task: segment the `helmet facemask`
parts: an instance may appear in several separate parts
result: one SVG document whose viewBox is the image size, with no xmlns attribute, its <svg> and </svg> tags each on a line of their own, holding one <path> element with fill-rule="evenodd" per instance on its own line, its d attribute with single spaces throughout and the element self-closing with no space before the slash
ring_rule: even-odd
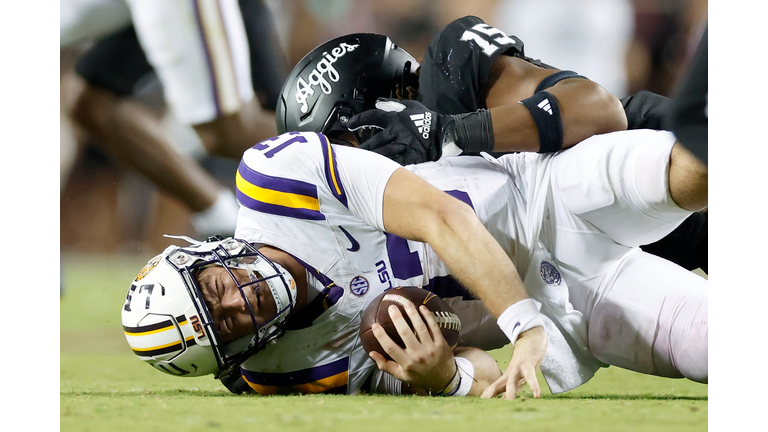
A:
<svg viewBox="0 0 768 432">
<path fill-rule="evenodd" d="M 212 354 L 218 366 L 215 377 L 228 373 L 252 355 L 264 348 L 267 343 L 283 335 L 286 329 L 287 321 L 295 306 L 297 293 L 296 284 L 289 272 L 276 263 L 272 262 L 249 243 L 235 239 L 230 238 L 222 240 L 210 241 L 183 248 L 172 246 L 168 248 L 158 257 L 161 262 L 159 266 L 167 271 L 162 285 L 182 283 L 184 289 L 173 291 L 176 296 L 184 296 L 180 292 L 185 291 L 188 297 L 187 315 L 197 315 L 199 321 L 194 323 L 198 335 L 208 336 L 208 355 Z M 245 302 L 254 329 L 253 334 L 242 337 L 234 341 L 224 343 L 208 308 L 195 276 L 204 269 L 215 265 L 222 266 L 233 280 Z M 244 290 L 258 290 L 261 282 L 269 289 L 274 299 L 278 311 L 274 317 L 259 325 Z M 236 268 L 245 270 L 249 278 L 249 282 L 241 283 L 231 270 Z M 145 359 L 160 369 L 167 372 L 166 368 L 158 366 L 155 359 Z M 169 311 L 158 310 L 152 313 L 170 315 Z M 177 277 L 169 276 L 170 273 L 176 273 Z M 204 362 L 204 359 L 198 359 L 198 364 Z M 125 326 L 126 320 L 125 314 L 123 320 Z M 172 359 L 163 362 L 171 363 Z M 178 356 L 184 354 L 183 350 Z"/>
</svg>

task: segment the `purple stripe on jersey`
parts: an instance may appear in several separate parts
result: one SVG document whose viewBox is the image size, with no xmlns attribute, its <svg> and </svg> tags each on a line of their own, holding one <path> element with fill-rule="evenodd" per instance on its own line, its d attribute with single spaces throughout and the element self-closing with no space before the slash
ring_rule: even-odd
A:
<svg viewBox="0 0 768 432">
<path fill-rule="evenodd" d="M 386 247 L 390 262 L 392 272 L 394 277 L 401 280 L 406 280 L 412 277 L 423 275 L 421 261 L 418 252 L 410 250 L 407 240 L 398 236 L 388 233 L 384 233 L 386 237 Z"/>
<path fill-rule="evenodd" d="M 297 330 L 309 327 L 319 317 L 338 301 L 343 295 L 343 289 L 335 284 L 331 284 L 322 290 L 315 298 L 296 314 L 292 315 L 288 321 L 287 330 Z"/>
<path fill-rule="evenodd" d="M 221 116 L 222 112 L 219 99 L 215 69 L 214 69 L 211 57 L 210 49 L 203 25 L 200 9 L 199 0 L 193 0 L 196 21 L 198 29 L 204 48 L 206 61 L 210 75 L 211 86 L 213 93 L 213 98 L 215 105 L 217 117 Z"/>
<path fill-rule="evenodd" d="M 306 196 L 316 199 L 318 198 L 317 187 L 313 184 L 298 180 L 279 177 L 275 177 L 263 174 L 254 170 L 249 167 L 241 160 L 238 170 L 243 179 L 254 185 L 262 188 L 280 192 Z"/>
<path fill-rule="evenodd" d="M 442 298 L 457 297 L 461 297 L 465 300 L 477 299 L 470 293 L 470 291 L 463 286 L 451 276 L 441 276 L 430 279 L 428 285 L 421 287 L 427 290 Z"/>
<path fill-rule="evenodd" d="M 334 195 L 344 206 L 348 208 L 348 202 L 339 174 L 337 161 L 333 149 L 326 136 L 322 134 L 317 134 L 320 138 L 324 159 L 325 161 L 324 168 L 327 184 Z"/>
<path fill-rule="evenodd" d="M 238 190 L 236 196 L 239 203 L 248 208 L 259 212 L 298 219 L 313 220 L 324 220 L 325 216 L 320 212 L 312 210 L 299 208 L 294 208 L 270 204 L 255 200 L 242 193 Z"/>
<path fill-rule="evenodd" d="M 316 186 L 302 181 L 277 177 L 267 176 L 251 169 L 241 161 L 238 172 L 243 179 L 252 185 L 271 191 L 308 197 L 316 201 L 318 197 Z M 325 215 L 313 208 L 294 207 L 261 201 L 258 196 L 247 195 L 239 186 L 236 191 L 236 197 L 242 205 L 255 211 L 300 219 L 317 220 L 325 220 Z"/>
<path fill-rule="evenodd" d="M 278 373 L 271 373 L 257 372 L 241 369 L 242 373 L 249 382 L 264 386 L 268 386 L 287 387 L 311 383 L 343 373 L 348 371 L 349 363 L 349 358 L 345 357 L 328 364 L 292 372 Z"/>
<path fill-rule="evenodd" d="M 446 191 L 444 192 L 454 197 L 467 204 L 474 209 L 474 207 L 472 203 L 468 193 L 460 190 L 449 190 L 451 191 Z"/>
<path fill-rule="evenodd" d="M 300 259 L 293 255 L 290 255 L 299 263 L 326 287 L 331 285 L 335 285 L 334 281 L 333 281 L 325 275 L 316 270 L 316 269 Z"/>
</svg>

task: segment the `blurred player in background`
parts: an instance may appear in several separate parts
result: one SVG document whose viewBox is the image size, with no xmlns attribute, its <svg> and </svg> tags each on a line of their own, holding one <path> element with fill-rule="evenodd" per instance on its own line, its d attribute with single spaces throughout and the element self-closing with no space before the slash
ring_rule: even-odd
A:
<svg viewBox="0 0 768 432">
<path fill-rule="evenodd" d="M 286 84 L 277 113 L 278 131 L 303 130 L 321 131 L 331 137 L 353 130 L 361 147 L 380 153 L 402 164 L 409 164 L 438 160 L 442 155 L 476 154 L 482 151 L 499 153 L 524 151 L 546 153 L 568 148 L 593 135 L 626 129 L 661 128 L 667 124 L 671 102 L 668 98 L 649 92 L 642 92 L 620 100 L 596 83 L 572 71 L 560 70 L 527 56 L 521 40 L 487 24 L 477 17 L 463 17 L 451 23 L 433 39 L 421 63 L 412 58 L 400 82 L 373 82 L 369 77 L 379 75 L 382 69 L 398 67 L 376 57 L 351 52 L 333 62 L 333 94 L 322 84 L 316 93 L 312 85 L 303 85 L 296 76 Z M 652 245 L 642 245 L 648 251 L 689 269 L 707 270 L 707 212 L 696 212 L 667 237 Z M 322 53 L 330 48 L 331 43 L 322 45 L 304 58 L 298 65 L 310 71 L 322 61 Z M 391 112 L 385 103 L 377 103 L 377 97 L 411 99 L 401 111 Z"/>
<path fill-rule="evenodd" d="M 131 99 L 140 81 L 155 72 L 161 83 L 167 104 L 174 119 L 184 125 L 192 126 L 208 154 L 222 155 L 238 161 L 243 151 L 255 143 L 274 134 L 274 105 L 286 71 L 286 65 L 274 32 L 269 11 L 261 0 L 209 0 L 185 1 L 63 0 L 61 6 L 61 47 L 69 47 L 85 42 L 96 41 L 79 59 L 75 68 L 78 84 L 69 106 L 70 117 L 99 143 L 120 165 L 133 168 L 189 207 L 194 213 L 191 220 L 194 228 L 201 235 L 233 233 L 238 206 L 233 193 L 227 186 L 220 183 L 190 156 L 176 149 L 161 122 L 161 118 L 148 107 Z"/>
<path fill-rule="evenodd" d="M 216 260 L 173 247 L 151 261 L 130 288 L 123 315 L 127 338 L 137 355 L 166 372 L 181 375 L 220 373 L 242 365 L 243 377 L 255 391 L 327 391 L 340 386 L 352 394 L 372 366 L 357 339 L 360 312 L 379 292 L 395 286 L 421 286 L 445 298 L 466 288 L 483 303 L 515 350 L 506 373 L 482 393 L 487 398 L 503 393 L 513 399 L 526 381 L 539 398 L 535 370 L 539 365 L 553 394 L 570 390 L 588 381 L 601 366 L 613 365 L 644 373 L 707 382 L 707 280 L 635 247 L 669 233 L 693 211 L 707 206 L 707 170 L 677 144 L 671 132 L 623 131 L 592 137 L 567 152 L 544 155 L 517 153 L 500 158 L 468 156 L 403 167 L 375 153 L 331 143 L 322 134 L 291 132 L 259 143 L 245 153 L 238 172 L 238 199 L 242 206 L 235 235 L 262 251 L 265 264 L 248 267 L 236 255 L 245 247 L 234 241 Z M 388 52 L 370 43 L 372 37 L 392 45 L 384 36 L 358 35 L 327 51 L 337 58 L 354 49 L 408 58 L 394 46 Z M 401 380 L 406 378 L 396 364 L 371 355 L 380 369 Z M 297 68 L 307 83 L 319 75 L 300 64 Z M 314 298 L 303 299 L 297 288 L 306 285 Z M 280 324 L 291 330 L 271 344 L 269 339 L 283 335 Z M 296 305 L 304 305 L 302 314 L 292 315 Z M 472 379 L 456 368 L 462 382 Z M 231 268 L 251 269 L 236 274 Z"/>
</svg>

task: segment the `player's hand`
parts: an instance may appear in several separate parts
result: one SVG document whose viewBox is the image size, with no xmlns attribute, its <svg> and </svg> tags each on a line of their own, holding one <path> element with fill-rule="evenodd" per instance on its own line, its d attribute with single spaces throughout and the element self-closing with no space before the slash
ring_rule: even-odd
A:
<svg viewBox="0 0 768 432">
<path fill-rule="evenodd" d="M 515 344 L 513 354 L 505 373 L 495 382 L 486 388 L 481 397 L 486 398 L 491 398 L 503 393 L 504 399 L 514 399 L 521 388 L 527 383 L 532 390 L 534 398 L 540 398 L 541 392 L 536 375 L 536 370 L 540 365 L 547 348 L 547 337 L 542 327 L 535 327 L 520 334 Z"/>
<path fill-rule="evenodd" d="M 373 151 L 383 155 L 401 164 L 405 165 L 438 160 L 442 154 L 442 135 L 441 130 L 445 123 L 453 120 L 451 116 L 438 114 L 417 101 L 399 101 L 395 99 L 385 99 L 379 98 L 376 104 L 376 109 L 366 111 L 353 116 L 347 124 L 348 129 L 356 136 L 361 148 Z"/>
<path fill-rule="evenodd" d="M 405 345 L 404 350 L 389 337 L 384 329 L 377 322 L 372 325 L 372 332 L 383 348 L 394 361 L 388 360 L 378 352 L 373 351 L 368 354 L 375 361 L 379 369 L 408 384 L 413 388 L 419 388 L 427 392 L 435 393 L 444 389 L 451 380 L 456 372 L 456 365 L 452 350 L 445 340 L 437 323 L 431 311 L 427 307 L 422 305 L 418 311 L 412 304 L 405 304 L 405 310 L 414 327 L 412 331 L 399 309 L 393 305 L 389 307 L 388 311 L 397 330 Z"/>
</svg>

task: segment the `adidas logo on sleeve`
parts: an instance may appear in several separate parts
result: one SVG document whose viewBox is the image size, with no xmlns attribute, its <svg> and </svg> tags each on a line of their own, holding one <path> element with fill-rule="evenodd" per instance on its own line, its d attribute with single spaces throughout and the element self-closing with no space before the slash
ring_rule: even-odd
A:
<svg viewBox="0 0 768 432">
<path fill-rule="evenodd" d="M 549 101 L 547 97 L 540 102 L 537 106 L 548 113 L 549 115 L 553 115 L 553 112 Z"/>
</svg>

